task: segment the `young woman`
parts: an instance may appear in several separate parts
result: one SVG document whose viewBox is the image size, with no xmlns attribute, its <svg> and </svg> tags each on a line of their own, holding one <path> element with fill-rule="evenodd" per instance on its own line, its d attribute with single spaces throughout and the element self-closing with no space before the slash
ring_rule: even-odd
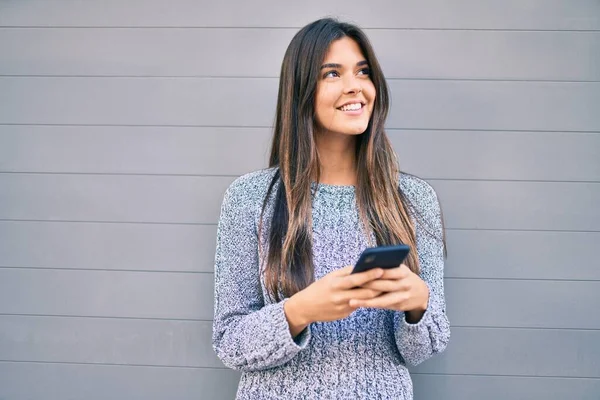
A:
<svg viewBox="0 0 600 400">
<path fill-rule="evenodd" d="M 443 289 L 444 240 L 441 212 L 434 189 L 421 179 L 399 172 L 396 156 L 385 133 L 384 124 L 389 106 L 388 87 L 369 41 L 358 27 L 324 18 L 302 28 L 291 41 L 282 63 L 270 168 L 241 176 L 228 189 L 224 197 L 218 229 L 215 274 L 215 314 L 212 337 L 215 351 L 226 366 L 243 371 L 237 393 L 237 399 L 412 399 L 412 382 L 405 365 L 419 363 L 446 348 L 450 334 Z M 367 246 L 407 243 L 412 249 L 404 264 L 395 269 L 376 269 L 351 275 L 352 266 Z"/>
</svg>

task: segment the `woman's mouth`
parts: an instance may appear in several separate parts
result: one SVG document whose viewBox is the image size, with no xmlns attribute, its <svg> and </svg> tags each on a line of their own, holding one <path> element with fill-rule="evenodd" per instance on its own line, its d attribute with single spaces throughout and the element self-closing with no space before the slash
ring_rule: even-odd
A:
<svg viewBox="0 0 600 400">
<path fill-rule="evenodd" d="M 347 104 L 341 107 L 340 107 L 336 109 L 345 113 L 343 114 L 352 115 L 358 115 L 362 114 L 365 105 L 361 103 L 350 103 L 352 104 Z"/>
</svg>

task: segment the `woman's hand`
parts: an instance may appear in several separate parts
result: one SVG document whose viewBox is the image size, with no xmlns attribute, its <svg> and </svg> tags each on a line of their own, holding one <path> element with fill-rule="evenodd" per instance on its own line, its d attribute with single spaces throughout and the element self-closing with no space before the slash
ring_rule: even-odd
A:
<svg viewBox="0 0 600 400">
<path fill-rule="evenodd" d="M 381 294 L 380 290 L 364 286 L 384 276 L 384 271 L 378 268 L 355 274 L 351 274 L 353 266 L 347 267 L 331 272 L 288 299 L 284 305 L 284 311 L 289 324 L 292 336 L 296 336 L 307 326 L 313 322 L 331 321 L 346 318 L 357 308 L 350 305 L 350 301 L 358 301 L 373 300 Z"/>
<path fill-rule="evenodd" d="M 383 293 L 379 297 L 368 299 L 352 299 L 349 305 L 355 308 L 361 307 L 380 308 L 407 312 L 408 322 L 417 322 L 421 317 L 428 306 L 429 296 L 429 289 L 427 285 L 418 275 L 414 273 L 404 264 L 399 267 L 385 270 L 380 278 L 371 281 L 361 285 L 362 288 L 369 289 Z"/>
</svg>

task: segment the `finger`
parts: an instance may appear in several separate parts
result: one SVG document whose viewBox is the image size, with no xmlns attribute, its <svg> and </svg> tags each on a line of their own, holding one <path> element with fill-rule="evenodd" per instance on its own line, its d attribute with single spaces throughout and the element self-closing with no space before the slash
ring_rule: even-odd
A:
<svg viewBox="0 0 600 400">
<path fill-rule="evenodd" d="M 353 265 L 349 265 L 334 271 L 331 274 L 335 276 L 346 276 L 350 275 L 354 267 Z"/>
<path fill-rule="evenodd" d="M 382 292 L 377 290 L 370 289 L 364 288 L 357 288 L 359 289 L 354 289 L 346 291 L 347 302 L 353 299 L 357 299 L 361 300 L 370 299 L 374 298 L 382 294 Z"/>
<path fill-rule="evenodd" d="M 402 264 L 398 267 L 384 270 L 384 272 L 381 279 L 396 280 L 407 278 L 413 272 L 404 264 Z"/>
<path fill-rule="evenodd" d="M 377 279 L 366 283 L 366 284 L 361 285 L 362 288 L 366 288 L 376 290 L 382 292 L 390 292 L 406 290 L 406 286 L 402 280 Z"/>
<path fill-rule="evenodd" d="M 361 286 L 367 282 L 380 278 L 383 274 L 383 270 L 379 268 L 375 268 L 364 272 L 353 274 L 343 277 L 338 288 L 343 289 L 351 289 L 356 287 Z"/>
<path fill-rule="evenodd" d="M 401 292 L 392 292 L 383 294 L 375 298 L 369 299 L 352 299 L 349 301 L 349 305 L 355 308 L 360 307 L 377 308 L 388 309 L 405 301 L 407 297 L 405 293 Z"/>
</svg>

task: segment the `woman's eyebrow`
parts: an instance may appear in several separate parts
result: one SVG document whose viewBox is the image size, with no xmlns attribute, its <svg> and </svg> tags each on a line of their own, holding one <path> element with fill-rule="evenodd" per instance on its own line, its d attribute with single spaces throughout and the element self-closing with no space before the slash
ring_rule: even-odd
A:
<svg viewBox="0 0 600 400">
<path fill-rule="evenodd" d="M 328 68 L 334 68 L 341 69 L 343 66 L 341 64 L 333 63 L 326 63 L 321 66 L 321 69 Z M 356 66 L 368 65 L 368 61 L 364 60 L 357 63 Z"/>
</svg>

